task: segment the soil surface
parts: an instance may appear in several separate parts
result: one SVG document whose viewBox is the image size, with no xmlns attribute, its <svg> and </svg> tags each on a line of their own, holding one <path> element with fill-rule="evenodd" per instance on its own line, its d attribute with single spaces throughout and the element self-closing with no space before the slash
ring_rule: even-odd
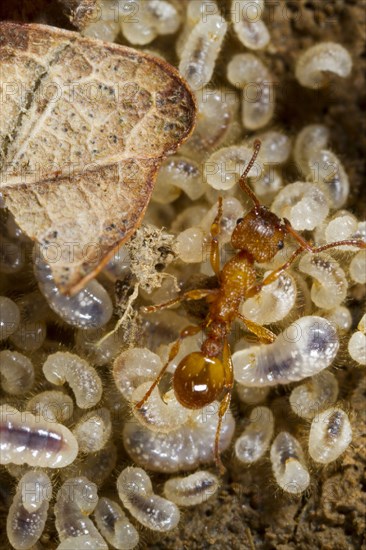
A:
<svg viewBox="0 0 366 550">
<path fill-rule="evenodd" d="M 300 497 L 285 496 L 273 482 L 268 458 L 255 467 L 247 469 L 237 463 L 230 452 L 223 457 L 227 470 L 218 493 L 206 503 L 184 511 L 178 528 L 170 534 L 153 538 L 144 532 L 142 545 L 155 550 L 170 549 L 182 550 L 212 548 L 216 550 L 240 549 L 287 550 L 291 549 L 350 550 L 366 549 L 365 533 L 366 497 L 366 388 L 364 369 L 351 366 L 347 357 L 337 372 L 341 390 L 340 400 L 351 410 L 354 435 L 352 444 L 336 463 L 326 468 L 317 468 L 312 471 L 312 484 L 308 491 Z M 362 114 L 366 105 L 365 4 L 362 0 L 296 1 L 269 0 L 265 15 L 271 36 L 272 47 L 263 56 L 279 81 L 276 117 L 279 125 L 292 135 L 305 124 L 321 122 L 331 129 L 331 145 L 340 157 L 350 178 L 352 190 L 351 204 L 358 216 L 365 216 L 366 204 L 365 165 L 366 137 Z M 354 64 L 351 78 L 331 82 L 328 87 L 317 92 L 300 87 L 294 78 L 294 63 L 299 54 L 306 48 L 321 41 L 340 42 L 351 54 Z M 72 28 L 56 0 L 2 0 L 0 7 L 0 19 L 6 19 L 43 22 L 66 28 Z M 289 390 L 274 391 L 271 400 L 280 412 L 277 419 L 293 422 L 294 430 L 305 444 L 309 427 L 288 411 L 286 403 Z M 225 63 L 233 48 L 243 51 L 233 35 L 228 39 L 221 56 L 221 63 Z M 245 407 L 234 400 L 234 412 L 238 420 L 238 432 L 245 414 Z M 354 304 L 359 313 L 364 290 L 357 289 Z M 159 482 L 158 476 L 154 476 L 154 481 Z"/>
</svg>

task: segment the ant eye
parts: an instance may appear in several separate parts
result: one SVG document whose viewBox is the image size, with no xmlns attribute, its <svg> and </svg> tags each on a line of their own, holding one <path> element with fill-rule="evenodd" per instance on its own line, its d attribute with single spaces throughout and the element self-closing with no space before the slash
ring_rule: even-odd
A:
<svg viewBox="0 0 366 550">
<path fill-rule="evenodd" d="M 238 219 L 237 218 L 236 224 L 238 225 L 242 222 L 244 218 L 242 217 Z"/>
<path fill-rule="evenodd" d="M 284 241 L 282 240 L 278 241 L 278 242 L 277 246 L 279 250 L 283 249 L 284 245 Z"/>
</svg>

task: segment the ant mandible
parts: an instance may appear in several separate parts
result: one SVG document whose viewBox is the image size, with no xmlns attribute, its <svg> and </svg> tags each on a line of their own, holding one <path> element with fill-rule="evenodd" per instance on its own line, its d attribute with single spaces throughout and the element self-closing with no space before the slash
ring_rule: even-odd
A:
<svg viewBox="0 0 366 550">
<path fill-rule="evenodd" d="M 167 362 L 141 401 L 135 405 L 138 409 L 142 407 L 161 380 L 170 363 L 179 352 L 181 341 L 185 338 L 196 334 L 203 329 L 206 336 L 199 351 L 190 353 L 181 360 L 173 374 L 173 389 L 178 402 L 189 409 L 200 409 L 221 397 L 218 413 L 218 423 L 215 438 L 214 454 L 216 463 L 221 471 L 225 471 L 219 452 L 219 440 L 223 418 L 229 406 L 234 383 L 232 359 L 228 338 L 233 322 L 238 319 L 263 343 L 272 343 L 275 339 L 275 335 L 264 327 L 247 319 L 238 312 L 242 301 L 259 293 L 262 287 L 275 281 L 295 260 L 304 251 L 319 253 L 328 249 L 344 245 L 352 245 L 366 249 L 365 241 L 353 239 L 334 242 L 318 247 L 314 247 L 297 233 L 286 218 L 282 220 L 261 203 L 245 180 L 257 157 L 261 144 L 259 140 L 255 140 L 253 154 L 244 172 L 239 179 L 239 185 L 254 203 L 254 207 L 244 217 L 238 220 L 231 237 L 231 244 L 238 252 L 220 268 L 219 240 L 220 224 L 223 212 L 221 196 L 218 201 L 218 211 L 210 230 L 211 237 L 210 262 L 219 284 L 218 289 L 198 289 L 188 291 L 165 303 L 144 308 L 144 312 L 152 312 L 163 309 L 186 300 L 196 300 L 205 299 L 209 308 L 206 318 L 200 326 L 189 326 L 182 330 L 178 338 L 171 348 Z M 285 263 L 273 271 L 261 282 L 256 285 L 256 275 L 255 262 L 262 263 L 271 261 L 279 250 L 284 247 L 284 238 L 290 234 L 300 245 Z"/>
</svg>

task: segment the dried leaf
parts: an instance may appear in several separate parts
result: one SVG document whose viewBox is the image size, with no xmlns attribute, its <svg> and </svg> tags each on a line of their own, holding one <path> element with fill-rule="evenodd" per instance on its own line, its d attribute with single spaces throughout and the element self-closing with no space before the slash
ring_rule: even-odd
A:
<svg viewBox="0 0 366 550">
<path fill-rule="evenodd" d="M 18 224 L 33 239 L 40 243 L 45 257 L 50 264 L 56 283 L 63 292 L 76 292 L 99 271 L 118 246 L 130 236 L 139 224 L 149 201 L 157 170 L 166 154 L 173 152 L 192 131 L 196 109 L 192 94 L 175 69 L 162 60 L 129 48 L 81 37 L 75 33 L 41 25 L 0 23 L 0 102 L 2 107 L 0 121 L 0 189 Z"/>
</svg>

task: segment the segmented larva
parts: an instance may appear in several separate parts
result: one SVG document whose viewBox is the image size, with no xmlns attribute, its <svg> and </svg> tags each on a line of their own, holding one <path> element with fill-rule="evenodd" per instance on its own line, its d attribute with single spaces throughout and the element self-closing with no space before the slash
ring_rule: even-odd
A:
<svg viewBox="0 0 366 550">
<path fill-rule="evenodd" d="M 297 294 L 297 290 L 295 280 L 289 273 L 283 273 L 275 282 L 265 286 L 262 289 L 255 297 L 247 299 L 240 308 L 240 313 L 246 318 L 259 324 L 264 325 L 280 321 L 287 316 L 295 305 Z M 264 277 L 270 273 L 271 272 L 265 272 Z"/>
<path fill-rule="evenodd" d="M 324 193 L 330 208 L 334 209 L 338 209 L 344 205 L 348 198 L 350 186 L 348 177 L 342 164 L 337 156 L 332 152 L 325 149 L 321 149 L 313 152 L 309 158 L 309 176 L 312 182 L 316 184 Z"/>
<path fill-rule="evenodd" d="M 272 444 L 270 452 L 270 457 L 274 476 L 279 486 L 285 491 L 294 494 L 298 494 L 304 491 L 308 486 L 310 482 L 310 477 L 306 465 L 303 451 L 299 442 L 289 432 L 280 432 L 275 439 Z"/>
<path fill-rule="evenodd" d="M 252 149 L 244 145 L 234 145 L 222 148 L 214 152 L 207 160 L 204 167 L 204 175 L 207 179 L 207 183 L 216 190 L 225 191 L 231 189 L 237 182 L 242 172 L 245 165 L 247 165 L 252 155 Z M 248 177 L 251 178 L 259 175 L 260 170 L 258 165 L 254 165 L 249 172 Z"/>
<path fill-rule="evenodd" d="M 249 423 L 243 432 L 235 442 L 235 455 L 240 461 L 246 464 L 250 464 L 255 462 L 263 456 L 269 447 L 270 442 L 273 436 L 274 428 L 274 419 L 273 414 L 268 407 L 255 407 L 252 411 L 249 418 Z"/>
<path fill-rule="evenodd" d="M 179 71 L 193 90 L 198 90 L 207 85 L 211 79 L 214 69 L 216 60 L 220 51 L 223 40 L 227 30 L 227 24 L 223 17 L 217 15 L 213 15 L 201 21 L 193 28 L 182 50 L 181 59 L 179 66 Z"/>
<path fill-rule="evenodd" d="M 192 506 L 200 504 L 206 501 L 215 494 L 219 487 L 219 480 L 217 476 L 207 471 L 202 470 L 184 477 L 171 478 L 164 483 L 164 495 L 171 501 L 180 506 Z"/>
<path fill-rule="evenodd" d="M 327 73 L 333 73 L 344 78 L 350 75 L 352 67 L 352 58 L 346 49 L 338 43 L 328 42 L 323 42 L 309 48 L 298 58 L 295 69 L 295 76 L 302 86 L 314 89 L 325 86 L 328 80 Z"/>
<path fill-rule="evenodd" d="M 327 464 L 337 459 L 348 447 L 352 440 L 352 428 L 347 413 L 338 407 L 331 407 L 320 413 L 313 419 L 310 430 L 309 439 L 309 453 L 313 460 L 323 464 Z"/>
<path fill-rule="evenodd" d="M 350 355 L 355 361 L 361 365 L 366 365 L 366 313 L 361 319 L 358 325 L 358 330 L 351 337 L 348 344 L 348 350 Z"/>
<path fill-rule="evenodd" d="M 177 429 L 186 423 L 192 412 L 180 404 L 175 397 L 173 389 L 164 394 L 164 399 L 160 394 L 159 389 L 155 388 L 149 398 L 142 407 L 137 408 L 133 406 L 132 411 L 139 423 L 149 429 L 161 433 L 168 433 Z M 150 388 L 153 380 L 142 384 L 132 393 L 131 401 L 133 405 L 142 400 L 146 393 Z"/>
<path fill-rule="evenodd" d="M 9 298 L 4 296 L 0 296 L 0 340 L 6 339 L 17 330 L 20 322 L 20 313 L 19 309 L 17 305 L 14 301 Z"/>
<path fill-rule="evenodd" d="M 303 127 L 296 137 L 293 152 L 295 162 L 305 176 L 307 176 L 311 173 L 309 161 L 314 154 L 318 151 L 326 148 L 329 140 L 329 130 L 326 126 L 319 124 L 312 124 Z"/>
<path fill-rule="evenodd" d="M 133 516 L 133 517 L 143 525 L 155 531 L 163 532 L 168 531 L 176 527 L 180 519 L 180 515 L 179 510 L 175 504 L 166 499 L 154 494 L 151 480 L 144 470 L 140 468 L 129 467 L 124 469 L 117 479 L 117 490 L 120 498 L 123 504 Z"/>
<path fill-rule="evenodd" d="M 45 420 L 51 422 L 58 422 L 62 423 L 72 418 L 74 410 L 74 406 L 72 398 L 62 391 L 54 391 L 45 391 L 38 394 L 27 402 L 26 409 L 36 416 L 40 416 Z"/>
<path fill-rule="evenodd" d="M 67 480 L 58 491 L 54 507 L 55 519 L 55 524 L 61 543 L 58 547 L 58 550 L 81 550 L 86 548 L 90 548 L 94 550 L 108 550 L 108 546 L 102 537 L 92 521 L 88 516 L 93 512 L 98 502 L 97 488 L 96 484 L 81 476 Z"/>
<path fill-rule="evenodd" d="M 18 486 L 7 516 L 6 532 L 10 543 L 15 550 L 27 550 L 32 548 L 42 535 L 45 525 L 49 506 L 49 502 L 52 496 L 52 487 L 50 479 L 45 473 L 38 471 L 28 471 L 19 481 Z"/>
<path fill-rule="evenodd" d="M 8 405 L 0 405 L 1 464 L 13 463 L 18 465 L 27 464 L 34 466 L 52 468 L 63 468 L 74 461 L 78 452 L 78 444 L 72 433 L 62 424 L 47 421 L 38 417 L 27 411 L 21 412 Z"/>
<path fill-rule="evenodd" d="M 77 440 L 79 445 L 79 450 L 84 453 L 93 453 L 102 449 L 106 444 L 111 435 L 112 429 L 111 416 L 109 410 L 106 407 L 84 414 L 73 429 L 73 433 Z"/>
<path fill-rule="evenodd" d="M 100 401 L 102 394 L 102 385 L 101 380 L 95 369 L 89 365 L 87 361 L 74 354 L 67 352 L 58 352 L 49 355 L 43 366 L 43 372 L 47 380 L 53 384 L 58 385 L 63 385 L 66 381 L 73 390 L 78 407 L 84 409 L 93 407 Z"/>
<path fill-rule="evenodd" d="M 270 35 L 266 25 L 261 19 L 264 7 L 264 0 L 232 0 L 232 6 L 231 10 L 233 26 L 236 33 L 239 39 L 245 47 L 254 50 L 260 50 L 265 48 L 268 44 L 270 40 Z"/>
<path fill-rule="evenodd" d="M 40 290 L 47 300 L 51 308 L 67 323 L 73 326 L 81 328 L 97 328 L 106 324 L 112 316 L 113 310 L 112 302 L 106 290 L 94 279 L 90 282 L 79 292 L 72 296 L 62 294 L 56 285 L 49 265 L 44 260 L 42 254 L 38 246 L 35 246 L 33 259 L 35 276 Z"/>
<path fill-rule="evenodd" d="M 325 194 L 312 183 L 302 182 L 296 182 L 291 184 L 286 185 L 284 189 L 280 190 L 271 206 L 271 210 L 280 217 L 284 217 L 288 219 L 295 230 L 312 230 L 324 221 L 329 212 L 329 206 Z"/>
<path fill-rule="evenodd" d="M 252 54 L 236 54 L 227 66 L 227 77 L 230 83 L 234 86 L 243 89 L 242 98 L 242 122 L 245 128 L 255 130 L 263 127 L 270 122 L 273 116 L 275 105 L 274 80 L 267 68 L 258 57 Z"/>
<path fill-rule="evenodd" d="M 98 528 L 102 535 L 112 546 L 118 550 L 130 550 L 139 544 L 139 536 L 138 532 L 128 519 L 119 504 L 109 498 L 101 497 L 94 511 L 95 520 Z"/>
<path fill-rule="evenodd" d="M 126 401 L 130 401 L 135 390 L 143 383 L 153 381 L 159 373 L 163 365 L 159 356 L 146 348 L 132 348 L 121 353 L 114 362 L 113 367 L 113 378 L 118 389 L 122 394 Z"/>
<path fill-rule="evenodd" d="M 200 163 L 181 156 L 176 155 L 167 158 L 163 163 L 158 174 L 156 183 L 152 197 L 153 201 L 165 204 L 172 202 L 178 198 L 182 190 L 192 201 L 196 200 L 202 196 L 206 190 L 205 182 L 202 176 Z"/>
<path fill-rule="evenodd" d="M 4 350 L 0 352 L 0 366 L 1 384 L 4 391 L 12 395 L 20 395 L 30 390 L 34 383 L 34 368 L 31 361 L 24 355 L 16 351 Z"/>
<path fill-rule="evenodd" d="M 339 346 L 339 341 L 333 326 L 325 319 L 315 316 L 305 316 L 293 323 L 283 332 L 277 338 L 274 343 L 264 346 L 255 346 L 238 351 L 233 354 L 234 376 L 239 383 L 248 386 L 270 386 L 298 381 L 314 375 L 328 367 L 336 356 Z"/>
<path fill-rule="evenodd" d="M 302 257 L 299 263 L 299 270 L 311 276 L 314 280 L 311 289 L 311 298 L 315 305 L 326 310 L 331 309 L 341 304 L 345 299 L 347 295 L 348 285 L 347 279 L 345 273 L 336 260 L 326 253 L 319 254 L 307 254 Z"/>
<path fill-rule="evenodd" d="M 123 432 L 124 447 L 134 462 L 150 470 L 167 473 L 172 473 L 182 470 L 192 470 L 204 463 L 211 463 L 214 459 L 214 444 L 217 422 L 218 403 L 214 402 L 203 410 L 194 411 L 187 422 L 177 429 L 166 434 L 154 432 L 135 422 L 129 422 L 125 424 Z M 219 447 L 221 452 L 228 448 L 234 433 L 235 423 L 231 414 L 225 414 L 220 435 L 220 442 Z"/>
<path fill-rule="evenodd" d="M 324 371 L 313 377 L 307 381 L 293 389 L 290 395 L 289 401 L 292 409 L 297 415 L 307 419 L 311 419 L 323 409 L 333 404 L 337 400 L 339 388 L 336 377 L 328 371 Z"/>
<path fill-rule="evenodd" d="M 178 56 L 181 57 L 187 40 L 192 30 L 200 21 L 205 20 L 210 16 L 215 14 L 219 14 L 219 11 L 216 0 L 199 0 L 199 1 L 187 2 L 185 25 L 176 42 L 176 51 Z"/>
</svg>

